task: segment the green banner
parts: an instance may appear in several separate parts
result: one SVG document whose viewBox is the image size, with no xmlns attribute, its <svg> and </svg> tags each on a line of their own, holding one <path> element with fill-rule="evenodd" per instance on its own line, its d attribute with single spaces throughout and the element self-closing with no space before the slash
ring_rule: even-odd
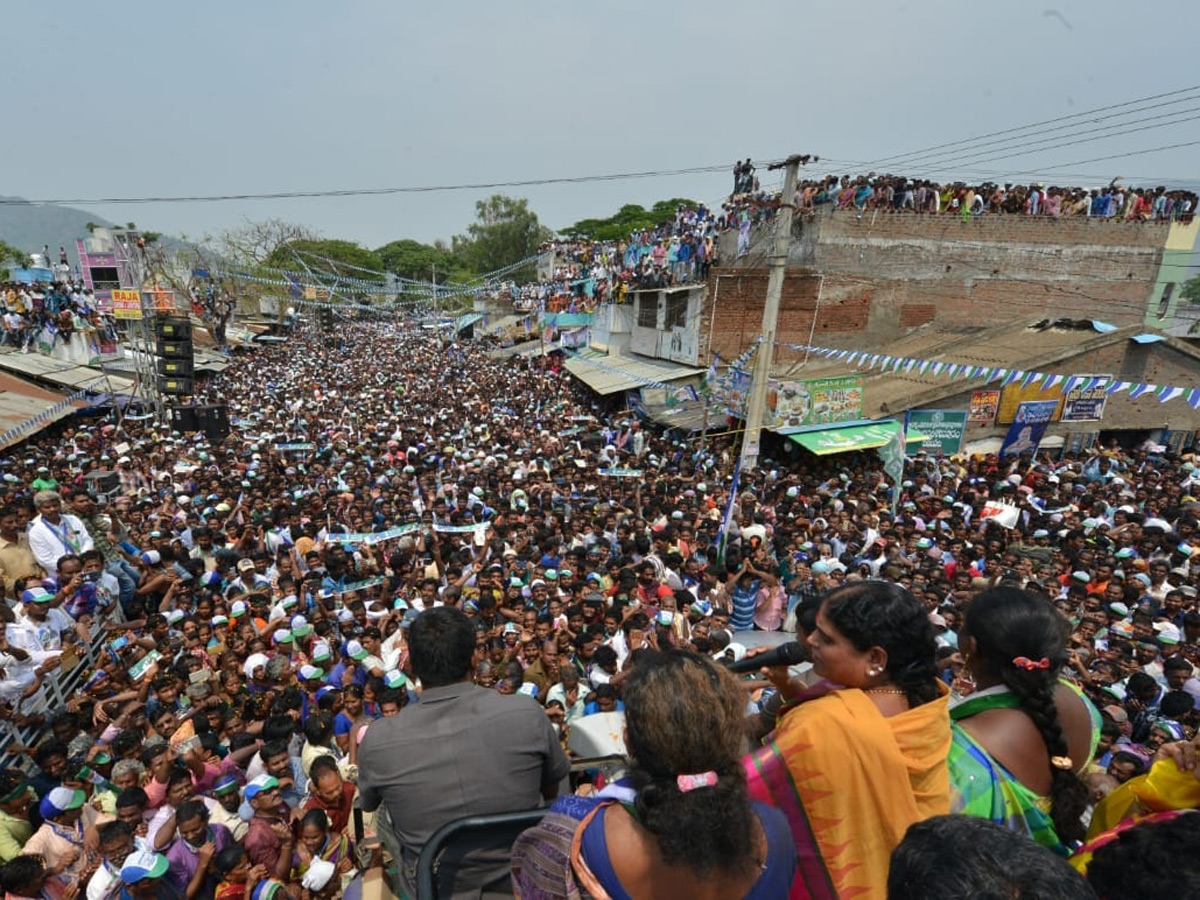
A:
<svg viewBox="0 0 1200 900">
<path fill-rule="evenodd" d="M 768 406 L 774 417 L 774 423 L 776 428 L 793 428 L 858 420 L 862 418 L 863 396 L 863 383 L 861 375 L 843 377 L 772 383 L 768 396 Z"/>
<path fill-rule="evenodd" d="M 821 430 L 790 434 L 786 437 L 818 455 L 822 455 L 883 447 L 889 444 L 899 429 L 899 423 L 890 420 L 866 425 L 838 427 Z"/>
<path fill-rule="evenodd" d="M 920 433 L 926 437 L 917 448 L 928 453 L 950 455 L 957 453 L 961 448 L 968 412 L 964 410 L 926 410 L 909 410 L 907 430 Z M 910 443 L 909 453 L 914 449 Z"/>
</svg>

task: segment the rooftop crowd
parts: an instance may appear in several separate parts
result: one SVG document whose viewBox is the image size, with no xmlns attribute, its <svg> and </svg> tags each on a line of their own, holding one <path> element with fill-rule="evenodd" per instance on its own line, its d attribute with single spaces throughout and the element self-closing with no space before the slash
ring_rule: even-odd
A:
<svg viewBox="0 0 1200 900">
<path fill-rule="evenodd" d="M 1190 221 L 1196 210 L 1197 195 L 1192 191 L 1169 189 L 1164 186 L 1142 187 L 1124 185 L 1119 178 L 1104 186 L 1088 188 L 1047 185 L 1043 182 L 1029 184 L 984 182 L 977 184 L 947 182 L 896 175 L 872 173 L 858 176 L 829 176 L 823 179 L 802 181 L 797 188 L 796 205 L 799 211 L 810 211 L 825 207 L 861 211 L 909 212 L 920 214 L 957 214 L 966 217 L 988 214 L 1018 215 L 1048 218 L 1085 217 L 1116 221 L 1145 222 Z"/>
<path fill-rule="evenodd" d="M 737 434 L 696 440 L 629 421 L 569 379 L 424 334 L 415 323 L 355 323 L 337 347 L 304 323 L 290 342 L 237 356 L 200 399 L 229 401 L 235 426 L 223 441 L 173 432 L 150 421 L 69 420 L 31 438 L 0 459 L 1 717 L 29 738 L 0 773 L 0 884 L 9 898 L 330 898 L 362 891 L 357 874 L 382 862 L 397 868 L 404 893 L 413 897 L 417 853 L 438 827 L 459 817 L 554 804 L 512 849 L 490 847 L 440 872 L 444 896 L 479 897 L 516 888 L 523 897 L 927 896 L 932 881 L 948 896 L 1185 896 L 1197 883 L 1196 699 L 1200 696 L 1200 538 L 1195 461 L 1148 450 L 1016 459 L 914 457 L 893 487 L 873 454 L 765 462 L 733 486 Z M 624 716 L 629 771 L 611 779 L 565 752 L 590 716 Z M 755 631 L 794 631 L 809 662 L 738 679 L 720 664 L 754 655 Z M 99 646 L 65 708 L 46 709 L 47 681 Z M 1019 503 L 1021 519 L 1011 531 L 979 516 L 984 500 Z M 379 845 L 382 832 L 396 835 L 399 859 Z"/>
<path fill-rule="evenodd" d="M 541 247 L 541 253 L 553 252 L 553 269 L 537 281 L 503 289 L 520 311 L 593 312 L 600 302 L 624 303 L 630 290 L 667 287 L 706 280 L 711 266 L 719 263 L 717 237 L 726 230 L 739 232 L 738 256 L 746 254 L 753 228 L 770 221 L 779 207 L 779 191 L 763 190 L 751 159 L 735 165 L 733 192 L 717 211 L 705 206 L 678 209 L 672 219 L 655 228 L 636 231 L 623 240 L 555 240 Z M 798 215 L 837 211 L 958 215 L 968 221 L 972 216 L 1019 215 L 1051 219 L 1081 217 L 1126 222 L 1189 222 L 1196 211 L 1197 195 L 1190 191 L 1156 187 L 1126 186 L 1118 178 L 1105 186 L 1086 188 L 1043 184 L 942 182 L 899 175 L 870 173 L 865 175 L 834 175 L 799 181 L 794 202 Z"/>
<path fill-rule="evenodd" d="M 101 312 L 92 290 L 79 282 L 65 280 L 60 282 L 27 284 L 14 282 L 0 284 L 0 295 L 4 309 L 0 316 L 0 346 L 7 345 L 27 353 L 31 350 L 49 354 L 57 343 L 68 343 L 73 335 L 81 335 L 92 345 L 100 340 L 115 343 L 116 333 L 112 319 Z"/>
</svg>

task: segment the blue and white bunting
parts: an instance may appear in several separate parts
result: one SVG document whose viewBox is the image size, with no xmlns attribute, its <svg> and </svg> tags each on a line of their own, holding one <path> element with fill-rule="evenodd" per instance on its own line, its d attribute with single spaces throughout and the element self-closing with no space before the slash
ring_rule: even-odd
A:
<svg viewBox="0 0 1200 900">
<path fill-rule="evenodd" d="M 1130 398 L 1135 400 L 1146 394 L 1154 391 L 1157 385 L 1149 384 L 1139 383 L 1134 385 L 1130 392 Z"/>
</svg>

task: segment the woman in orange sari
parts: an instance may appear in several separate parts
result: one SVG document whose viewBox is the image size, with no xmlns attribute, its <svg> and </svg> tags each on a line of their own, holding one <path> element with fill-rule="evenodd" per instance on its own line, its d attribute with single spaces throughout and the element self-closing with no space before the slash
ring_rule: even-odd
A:
<svg viewBox="0 0 1200 900">
<path fill-rule="evenodd" d="M 950 811 L 950 787 L 946 760 L 952 743 L 946 691 L 936 674 L 934 631 L 922 604 L 900 585 L 869 580 L 839 588 L 825 598 L 808 644 L 816 674 L 840 686 L 813 699 L 784 706 L 765 745 L 744 759 L 751 796 L 780 807 L 789 820 L 800 858 L 791 898 L 885 898 L 890 854 L 912 823 Z"/>
</svg>

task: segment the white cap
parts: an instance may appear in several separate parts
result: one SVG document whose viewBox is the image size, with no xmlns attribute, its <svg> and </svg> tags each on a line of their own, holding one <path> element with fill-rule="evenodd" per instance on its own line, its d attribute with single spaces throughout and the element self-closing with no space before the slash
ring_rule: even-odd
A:
<svg viewBox="0 0 1200 900">
<path fill-rule="evenodd" d="M 252 678 L 255 670 L 261 667 L 265 667 L 269 661 L 269 657 L 263 653 L 254 653 L 248 657 L 243 666 L 243 671 L 247 678 Z"/>
</svg>

